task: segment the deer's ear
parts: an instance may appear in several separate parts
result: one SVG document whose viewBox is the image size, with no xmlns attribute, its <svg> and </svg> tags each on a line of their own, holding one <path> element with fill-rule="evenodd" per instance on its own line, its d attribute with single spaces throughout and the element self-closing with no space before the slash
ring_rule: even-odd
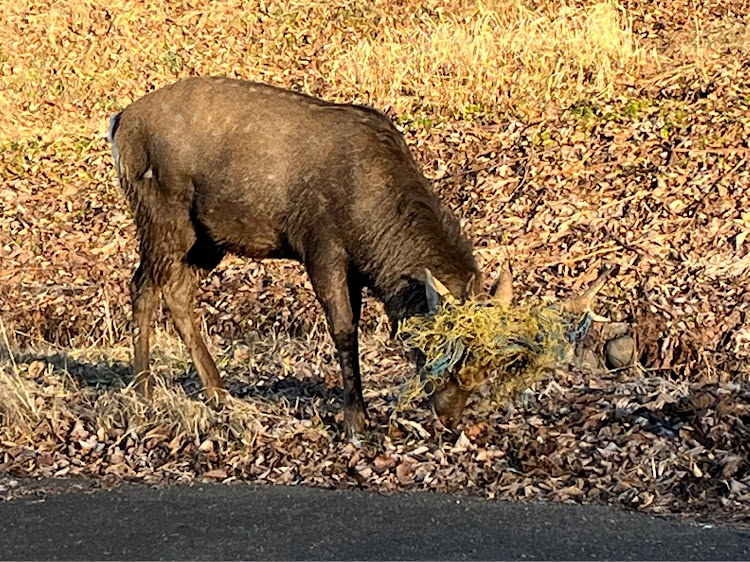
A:
<svg viewBox="0 0 750 562">
<path fill-rule="evenodd" d="M 508 263 L 506 260 L 503 264 L 497 281 L 493 285 L 489 294 L 491 299 L 506 305 L 510 304 L 513 298 L 512 274 Z"/>
<path fill-rule="evenodd" d="M 449 297 L 450 294 L 446 287 L 438 280 L 432 276 L 431 272 L 427 269 L 425 269 L 425 290 L 429 314 L 435 314 L 437 311 L 443 299 Z"/>
</svg>

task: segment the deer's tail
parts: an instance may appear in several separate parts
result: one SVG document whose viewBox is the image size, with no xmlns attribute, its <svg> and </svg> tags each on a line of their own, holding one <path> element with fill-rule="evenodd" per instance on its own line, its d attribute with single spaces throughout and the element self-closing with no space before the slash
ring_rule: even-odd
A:
<svg viewBox="0 0 750 562">
<path fill-rule="evenodd" d="M 107 134 L 107 138 L 111 146 L 112 154 L 118 175 L 120 175 L 119 150 L 115 141 L 115 134 L 118 128 L 119 128 L 122 112 L 119 112 L 110 118 Z"/>
</svg>

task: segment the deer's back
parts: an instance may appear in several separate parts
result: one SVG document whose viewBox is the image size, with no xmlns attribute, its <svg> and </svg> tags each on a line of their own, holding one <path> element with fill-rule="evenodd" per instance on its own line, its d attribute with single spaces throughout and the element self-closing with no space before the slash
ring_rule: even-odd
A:
<svg viewBox="0 0 750 562">
<path fill-rule="evenodd" d="M 400 134 L 385 116 L 370 108 L 335 104 L 261 84 L 221 78 L 192 78 L 170 85 L 141 98 L 123 111 L 115 138 L 128 174 L 135 181 L 152 175 L 160 199 L 172 209 L 182 209 L 194 224 L 205 231 L 213 242 L 235 252 L 253 257 L 292 256 L 303 258 L 321 244 L 339 244 L 375 276 L 385 267 L 399 268 L 398 257 L 406 248 L 434 254 L 436 247 L 457 248 L 465 254 L 468 247 L 460 238 L 457 222 L 442 207 L 413 160 Z M 144 156 L 128 160 L 128 152 Z"/>
</svg>

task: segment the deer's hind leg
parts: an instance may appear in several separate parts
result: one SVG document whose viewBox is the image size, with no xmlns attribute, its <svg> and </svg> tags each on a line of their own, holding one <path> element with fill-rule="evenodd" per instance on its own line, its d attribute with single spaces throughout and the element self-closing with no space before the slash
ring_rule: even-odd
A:
<svg viewBox="0 0 750 562">
<path fill-rule="evenodd" d="M 141 261 L 132 279 L 130 287 L 133 319 L 132 326 L 132 334 L 134 354 L 133 372 L 136 390 L 146 397 L 150 397 L 152 392 L 152 381 L 150 375 L 150 341 L 151 326 L 154 310 L 158 301 L 158 290 Z"/>
<path fill-rule="evenodd" d="M 209 398 L 223 400 L 225 394 L 223 390 L 223 384 L 217 368 L 202 337 L 196 320 L 195 309 L 195 294 L 200 277 L 198 269 L 184 262 L 173 265 L 162 287 L 162 291 L 166 304 L 170 311 L 172 319 L 179 334 L 188 349 L 199 376 Z"/>
<path fill-rule="evenodd" d="M 195 293 L 201 277 L 221 262 L 223 251 L 210 242 L 203 231 L 195 229 L 189 216 L 176 216 L 172 213 L 163 217 L 162 221 L 141 230 L 141 262 L 131 284 L 133 315 L 134 370 L 136 378 L 136 389 L 146 396 L 150 396 L 153 386 L 149 366 L 149 338 L 153 313 L 160 291 L 171 314 L 172 320 L 181 338 L 188 349 L 204 388 L 210 398 L 224 399 L 223 385 L 217 368 L 200 334 L 195 313 Z"/>
</svg>

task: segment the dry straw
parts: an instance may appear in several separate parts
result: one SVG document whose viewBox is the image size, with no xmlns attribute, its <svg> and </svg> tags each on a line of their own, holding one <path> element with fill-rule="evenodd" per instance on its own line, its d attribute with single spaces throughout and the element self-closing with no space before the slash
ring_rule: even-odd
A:
<svg viewBox="0 0 750 562">
<path fill-rule="evenodd" d="M 430 394 L 450 377 L 464 390 L 471 391 L 486 383 L 489 387 L 490 397 L 497 402 L 512 398 L 541 378 L 547 372 L 573 356 L 575 343 L 586 336 L 592 321 L 607 320 L 591 311 L 595 298 L 613 270 L 607 265 L 586 290 L 566 301 L 556 303 L 534 300 L 513 304 L 512 281 L 509 267 L 506 262 L 490 299 L 475 299 L 458 303 L 439 282 L 437 290 L 445 297 L 435 314 L 409 318 L 400 323 L 397 336 L 407 351 L 420 351 L 425 357 L 425 365 L 415 376 L 407 380 L 402 389 L 401 408 L 417 398 Z M 427 271 L 429 282 L 436 282 Z"/>
<path fill-rule="evenodd" d="M 521 303 L 516 306 L 489 301 L 471 301 L 461 304 L 445 302 L 434 315 L 414 317 L 406 320 L 399 327 L 398 338 L 407 350 L 419 350 L 427 358 L 424 367 L 415 377 L 406 381 L 402 394 L 402 401 L 407 402 L 428 393 L 454 373 L 459 386 L 470 391 L 485 383 L 489 384 L 491 397 L 498 401 L 512 397 L 532 384 L 572 354 L 576 339 L 585 335 L 589 324 L 589 316 L 566 312 L 555 305 L 538 302 Z"/>
</svg>

